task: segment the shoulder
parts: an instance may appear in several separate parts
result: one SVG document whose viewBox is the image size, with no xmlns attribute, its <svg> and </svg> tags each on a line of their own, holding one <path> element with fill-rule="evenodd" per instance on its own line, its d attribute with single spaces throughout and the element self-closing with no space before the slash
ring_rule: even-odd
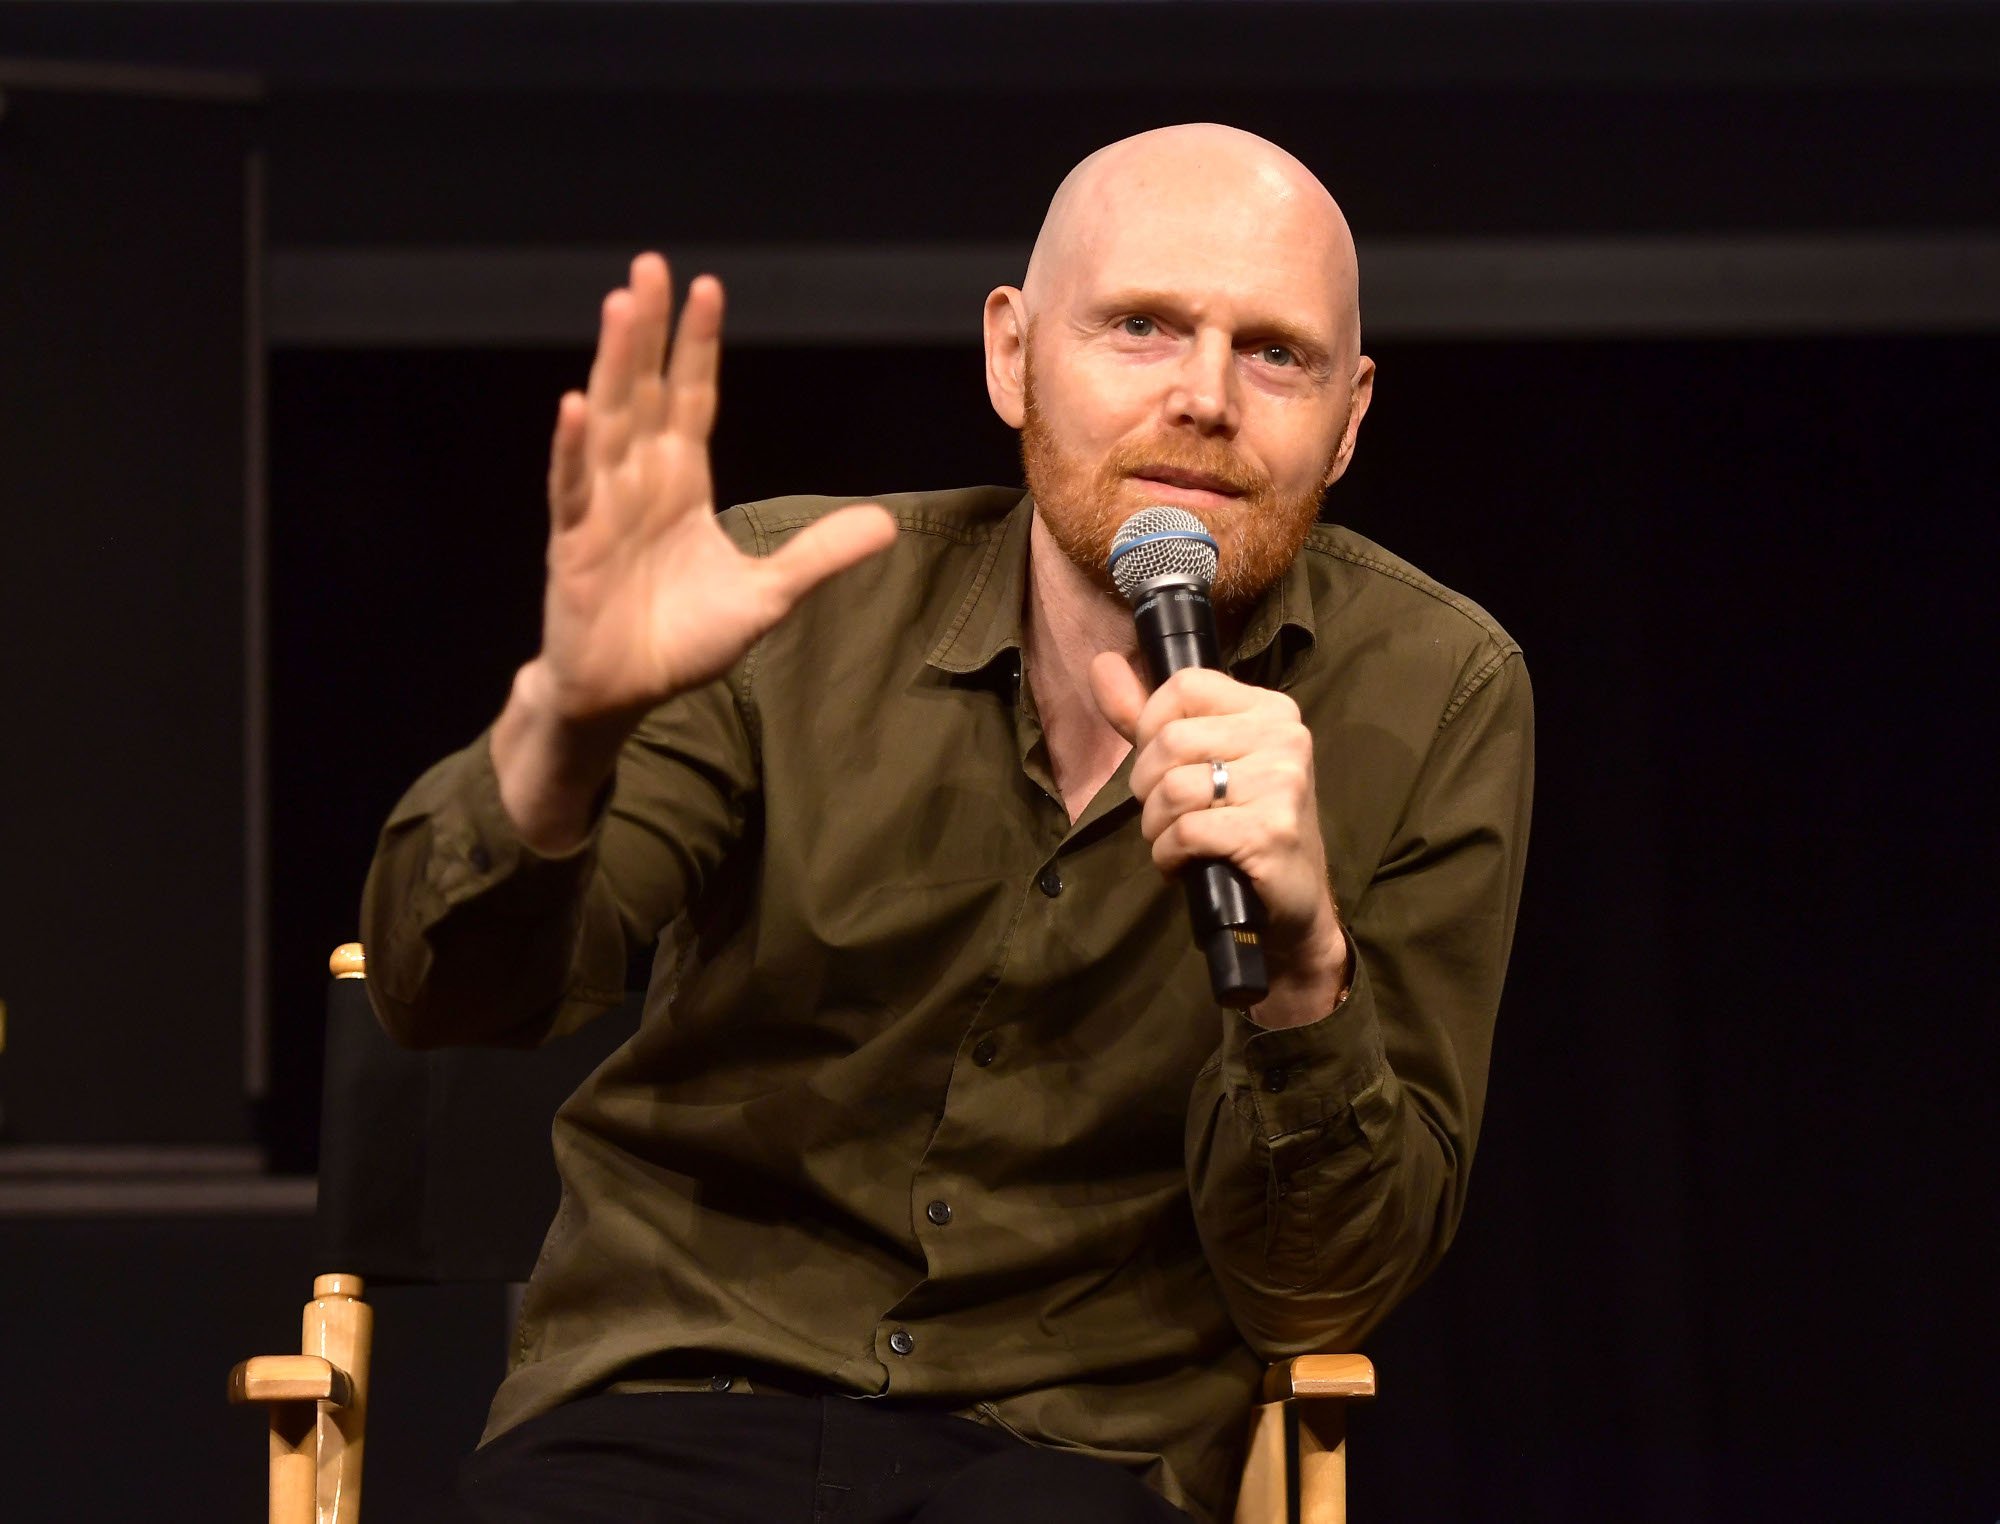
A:
<svg viewBox="0 0 2000 1524">
<path fill-rule="evenodd" d="M 1303 553 L 1320 642 L 1345 661 L 1372 664 L 1381 657 L 1443 698 L 1445 720 L 1502 670 L 1524 673 L 1521 647 L 1496 618 L 1474 600 L 1450 588 L 1401 557 L 1343 525 L 1321 523 L 1312 528 Z"/>
<path fill-rule="evenodd" d="M 1311 530 L 1304 553 L 1317 574 L 1313 582 L 1332 584 L 1331 590 L 1373 597 L 1427 623 L 1435 623 L 1474 643 L 1518 653 L 1521 647 L 1482 605 L 1442 584 L 1407 561 L 1345 526 L 1321 523 Z"/>
<path fill-rule="evenodd" d="M 886 671 L 920 668 L 941 639 L 963 626 L 974 606 L 1005 587 L 1010 547 L 1026 544 L 1021 509 L 1028 495 L 1021 487 L 975 487 L 857 497 L 791 496 L 738 505 L 721 515 L 724 527 L 749 554 L 768 555 L 824 516 L 858 501 L 879 504 L 893 516 L 899 530 L 892 545 L 814 588 L 760 643 L 754 665 L 767 668 L 833 644 L 859 643 Z"/>
</svg>

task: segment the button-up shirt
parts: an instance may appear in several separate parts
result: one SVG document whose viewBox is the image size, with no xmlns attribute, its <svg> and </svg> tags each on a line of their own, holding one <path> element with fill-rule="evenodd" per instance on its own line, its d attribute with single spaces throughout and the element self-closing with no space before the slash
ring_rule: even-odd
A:
<svg viewBox="0 0 2000 1524">
<path fill-rule="evenodd" d="M 1180 892 L 1153 868 L 1125 763 L 1073 822 L 1059 797 L 1022 659 L 1031 502 L 1015 488 L 884 498 L 902 530 L 891 549 L 822 586 L 720 680 L 659 706 L 628 741 L 589 839 L 557 858 L 531 851 L 508 823 L 484 737 L 424 775 L 387 823 L 364 897 L 371 993 L 389 1031 L 410 1044 L 542 1041 L 618 1003 L 631 951 L 656 948 L 641 1026 L 559 1112 L 553 1133 L 563 1197 L 526 1295 L 488 1436 L 586 1391 L 720 1387 L 920 1402 L 1124 1464 L 1198 1518 L 1227 1512 L 1257 1378 L 1268 1359 L 1354 1345 L 1440 1258 L 1461 1215 L 1521 876 L 1531 787 L 1531 699 L 1518 648 L 1485 612 L 1359 536 L 1324 524 L 1246 619 L 1227 661 L 1235 677 L 1290 692 L 1314 737 L 1320 825 L 1354 960 L 1348 999 L 1316 1023 L 1274 1031 L 1213 1003 Z M 765 553 L 836 504 L 794 497 L 730 510 L 723 522 L 747 551 Z"/>
</svg>

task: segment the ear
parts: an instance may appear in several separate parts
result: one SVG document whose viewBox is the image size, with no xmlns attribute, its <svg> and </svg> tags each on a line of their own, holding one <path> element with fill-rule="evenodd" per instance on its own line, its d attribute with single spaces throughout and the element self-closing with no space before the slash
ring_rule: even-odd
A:
<svg viewBox="0 0 2000 1524">
<path fill-rule="evenodd" d="M 1330 487 L 1344 474 L 1354 451 L 1360 426 L 1371 402 L 1376 366 L 1372 359 L 1363 354 L 1358 361 L 1352 385 L 1349 409 L 1340 444 L 1327 473 L 1323 487 Z"/>
<path fill-rule="evenodd" d="M 1017 288 L 1004 286 L 994 289 L 986 299 L 983 318 L 986 378 L 990 402 L 998 416 L 1012 429 L 1021 430 L 1025 417 L 1025 364 L 1027 321 L 1023 293 Z"/>
</svg>

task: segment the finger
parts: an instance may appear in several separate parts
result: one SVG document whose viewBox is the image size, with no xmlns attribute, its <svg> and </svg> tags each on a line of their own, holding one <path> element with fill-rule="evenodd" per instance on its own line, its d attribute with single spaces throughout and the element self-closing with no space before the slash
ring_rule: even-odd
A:
<svg viewBox="0 0 2000 1524">
<path fill-rule="evenodd" d="M 588 408 L 583 394 L 572 390 L 565 393 L 559 401 L 552 439 L 548 483 L 548 495 L 553 528 L 559 531 L 569 528 L 581 520 L 588 502 L 585 448 Z"/>
<path fill-rule="evenodd" d="M 717 407 L 720 342 L 724 300 L 722 284 L 713 276 L 701 275 L 691 283 L 684 302 L 666 375 L 666 429 L 704 442 L 712 431 Z"/>
<path fill-rule="evenodd" d="M 1175 873 L 1192 860 L 1213 858 L 1231 861 L 1262 890 L 1272 869 L 1296 849 L 1300 838 L 1296 812 L 1280 804 L 1268 802 L 1256 808 L 1197 810 L 1176 817 L 1154 840 L 1153 859 L 1162 872 Z"/>
<path fill-rule="evenodd" d="M 664 258 L 651 252 L 635 257 L 631 267 L 631 285 L 635 305 L 632 341 L 634 374 L 628 408 L 630 419 L 626 435 L 628 440 L 654 435 L 665 425 L 666 397 L 663 371 L 672 298 L 670 272 Z"/>
<path fill-rule="evenodd" d="M 1149 740 L 1145 739 L 1146 721 L 1141 719 L 1138 747 L 1130 782 L 1135 797 L 1146 797 L 1169 770 L 1182 765 L 1220 760 L 1229 764 L 1267 745 L 1282 744 L 1283 738 L 1266 717 L 1255 712 L 1168 719 Z"/>
<path fill-rule="evenodd" d="M 855 505 L 830 513 L 791 539 L 762 563 L 775 599 L 775 617 L 781 617 L 809 591 L 828 578 L 887 548 L 897 536 L 895 521 L 887 511 L 875 505 Z"/>
<path fill-rule="evenodd" d="M 641 380 L 659 376 L 664 365 L 671 303 L 670 273 L 666 261 L 657 253 L 648 251 L 635 257 L 630 265 L 629 286 L 634 298 L 634 317 L 632 333 L 632 363 L 635 379 Z"/>
<path fill-rule="evenodd" d="M 623 431 L 628 449 L 638 442 L 657 439 L 664 427 L 666 415 L 665 387 L 660 378 L 640 377 L 635 381 Z"/>
<path fill-rule="evenodd" d="M 1093 699 L 1106 721 L 1129 741 L 1133 739 L 1140 716 L 1148 696 L 1147 687 L 1130 658 L 1118 652 L 1105 651 L 1094 657 L 1087 672 Z"/>
<path fill-rule="evenodd" d="M 1216 799 L 1212 767 L 1208 761 L 1170 768 L 1147 793 L 1134 795 L 1143 799 L 1141 830 L 1148 842 L 1157 839 L 1179 816 L 1212 808 L 1240 808 L 1254 793 L 1255 786 L 1248 777 L 1252 763 L 1248 758 L 1228 764 L 1228 801 Z"/>
<path fill-rule="evenodd" d="M 1257 709 L 1279 695 L 1239 682 L 1219 670 L 1189 667 L 1174 674 L 1151 695 L 1136 732 L 1135 743 L 1143 748 L 1164 725 L 1176 719 L 1194 715 L 1231 713 Z"/>
<path fill-rule="evenodd" d="M 622 409 L 627 403 L 635 375 L 634 356 L 635 298 L 630 290 L 622 287 L 606 295 L 601 307 L 599 339 L 587 387 L 587 397 L 594 416 Z"/>
</svg>

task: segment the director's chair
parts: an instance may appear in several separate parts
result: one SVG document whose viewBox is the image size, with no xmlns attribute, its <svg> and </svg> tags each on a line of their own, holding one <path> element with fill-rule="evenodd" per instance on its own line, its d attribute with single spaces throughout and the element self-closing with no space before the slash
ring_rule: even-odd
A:
<svg viewBox="0 0 2000 1524">
<path fill-rule="evenodd" d="M 351 1268 L 317 1277 L 304 1313 L 301 1353 L 252 1357 L 230 1371 L 229 1400 L 267 1409 L 270 1524 L 359 1524 L 372 1331 L 364 1279 L 420 1283 L 525 1281 L 559 1197 L 547 1130 L 556 1107 L 631 1032 L 638 1019 L 638 997 L 572 1036 L 531 1052 L 480 1049 L 409 1052 L 396 1048 L 378 1026 L 365 995 L 363 949 L 347 943 L 331 959 L 317 1232 L 320 1261 Z M 1375 1395 L 1374 1367 L 1360 1354 L 1325 1354 L 1294 1358 L 1269 1367 L 1254 1416 L 1234 1524 L 1345 1524 L 1345 1402 Z"/>
</svg>

